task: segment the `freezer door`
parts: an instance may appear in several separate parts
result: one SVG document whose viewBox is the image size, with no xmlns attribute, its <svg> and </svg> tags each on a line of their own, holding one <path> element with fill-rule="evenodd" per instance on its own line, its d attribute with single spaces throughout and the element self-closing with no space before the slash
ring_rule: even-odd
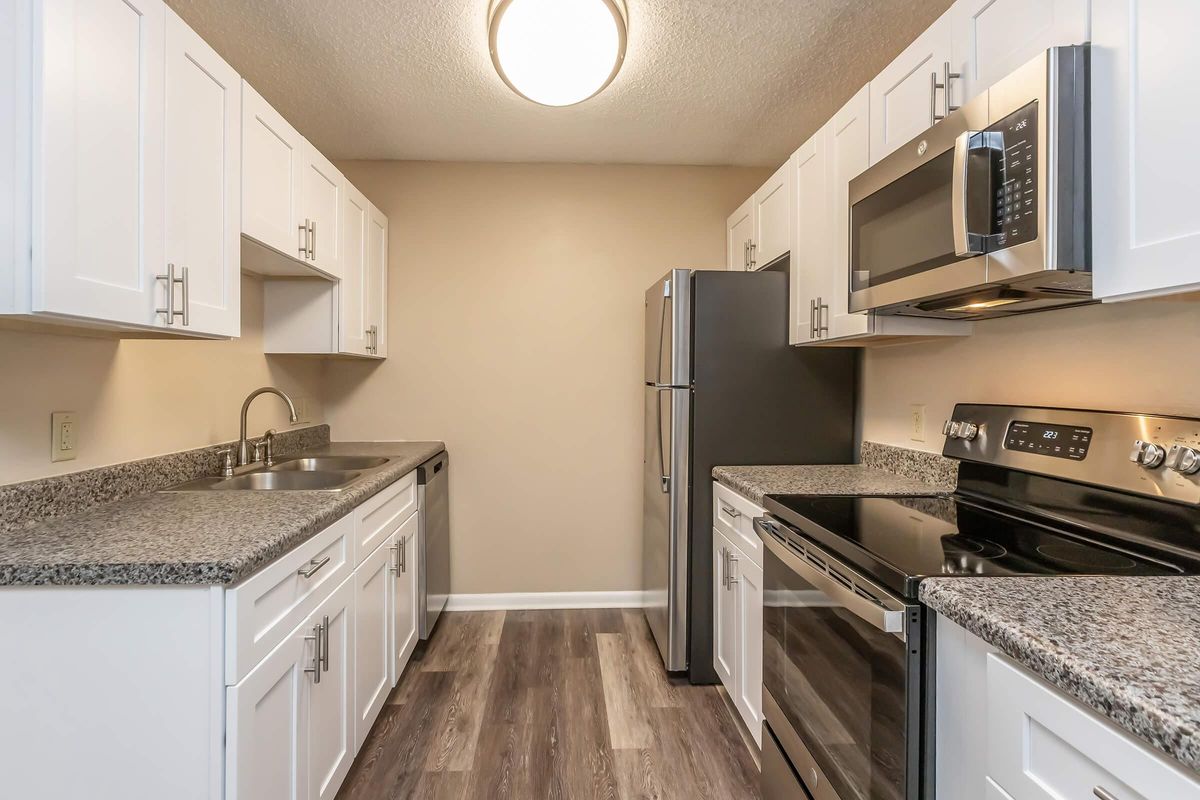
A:
<svg viewBox="0 0 1200 800">
<path fill-rule="evenodd" d="M 645 356 L 644 380 L 647 385 L 674 386 L 686 386 L 690 384 L 690 270 L 678 269 L 670 272 L 652 286 L 646 293 L 645 308 Z"/>
<path fill-rule="evenodd" d="M 690 389 L 645 387 L 643 504 L 643 590 L 645 613 L 667 669 L 676 672 L 687 668 L 688 460 L 688 429 L 690 410 Z"/>
</svg>

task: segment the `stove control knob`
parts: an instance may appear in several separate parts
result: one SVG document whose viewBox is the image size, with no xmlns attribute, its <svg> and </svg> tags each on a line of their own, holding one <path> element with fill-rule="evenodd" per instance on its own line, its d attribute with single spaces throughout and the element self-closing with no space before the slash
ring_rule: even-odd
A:
<svg viewBox="0 0 1200 800">
<path fill-rule="evenodd" d="M 1188 475 L 1200 472 L 1200 452 L 1188 446 L 1176 444 L 1169 449 L 1164 462 L 1166 467 L 1181 474 Z"/>
<path fill-rule="evenodd" d="M 959 437 L 966 440 L 971 441 L 977 437 L 979 429 L 978 425 L 968 422 L 962 422 L 959 432 Z"/>
<path fill-rule="evenodd" d="M 943 435 L 947 437 L 950 433 L 954 423 L 950 420 L 945 420 L 943 428 Z"/>
<path fill-rule="evenodd" d="M 957 421 L 953 421 L 948 424 L 947 434 L 949 438 L 956 439 L 960 437 L 962 424 Z"/>
<path fill-rule="evenodd" d="M 1141 440 L 1136 440 L 1130 453 L 1129 460 L 1146 468 L 1155 468 L 1163 463 L 1165 456 L 1165 450 L 1159 445 Z"/>
</svg>

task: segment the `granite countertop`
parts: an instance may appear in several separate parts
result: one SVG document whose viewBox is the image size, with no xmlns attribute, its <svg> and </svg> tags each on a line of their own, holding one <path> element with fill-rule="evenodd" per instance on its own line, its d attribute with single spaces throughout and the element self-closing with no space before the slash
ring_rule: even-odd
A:
<svg viewBox="0 0 1200 800">
<path fill-rule="evenodd" d="M 145 493 L 78 513 L 54 517 L 15 530 L 0 531 L 0 585 L 234 584 L 307 539 L 444 449 L 443 442 L 337 442 L 306 449 L 302 455 L 376 455 L 392 457 L 397 460 L 341 492 L 295 491 L 221 491 L 190 493 Z"/>
<path fill-rule="evenodd" d="M 1200 612 L 1200 577 L 998 577 L 994 578 L 930 578 L 921 583 L 920 598 L 928 607 L 967 629 L 1052 684 L 1191 769 L 1200 771 Z"/>
<path fill-rule="evenodd" d="M 713 469 L 712 474 L 717 481 L 761 505 L 766 494 L 858 495 L 926 495 L 952 492 L 955 486 L 944 483 L 934 483 L 903 476 L 874 467 L 863 465 L 791 465 L 787 466 L 720 466 Z"/>
</svg>

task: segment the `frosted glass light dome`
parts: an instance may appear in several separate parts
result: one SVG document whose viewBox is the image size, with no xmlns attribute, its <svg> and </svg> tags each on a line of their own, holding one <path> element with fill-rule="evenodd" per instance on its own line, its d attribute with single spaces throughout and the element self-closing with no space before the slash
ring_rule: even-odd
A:
<svg viewBox="0 0 1200 800">
<path fill-rule="evenodd" d="M 615 0 L 500 0 L 495 5 L 490 24 L 490 46 L 493 62 L 502 79 L 517 93 L 534 102 L 549 106 L 569 106 L 589 99 L 607 86 L 617 74 L 624 58 L 626 35 L 625 19 Z"/>
</svg>

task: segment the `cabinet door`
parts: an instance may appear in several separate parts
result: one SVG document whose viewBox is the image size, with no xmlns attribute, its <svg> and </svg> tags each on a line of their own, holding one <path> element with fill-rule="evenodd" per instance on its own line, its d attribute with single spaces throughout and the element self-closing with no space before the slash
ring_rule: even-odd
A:
<svg viewBox="0 0 1200 800">
<path fill-rule="evenodd" d="M 738 636 L 737 594 L 726 580 L 729 573 L 729 556 L 734 548 L 720 532 L 713 529 L 713 616 L 714 668 L 731 698 L 737 696 Z"/>
<path fill-rule="evenodd" d="M 733 585 L 737 594 L 738 634 L 736 681 L 737 692 L 734 698 L 734 703 L 757 744 L 761 747 L 761 731 L 763 719 L 762 706 L 763 605 L 763 576 L 762 569 L 738 550 L 734 550 L 730 568 Z"/>
<path fill-rule="evenodd" d="M 394 630 L 392 645 L 394 654 L 391 677 L 393 685 L 398 681 L 418 641 L 418 613 L 417 580 L 418 558 L 417 538 L 419 527 L 419 514 L 415 514 L 406 521 L 396 533 L 398 568 L 395 572 L 392 615 Z"/>
<path fill-rule="evenodd" d="M 349 770 L 355 754 L 354 676 L 355 672 L 354 613 L 354 582 L 348 579 L 308 618 L 311 623 L 321 623 L 324 643 L 321 667 L 322 673 L 320 683 L 309 683 L 308 749 L 309 798 L 313 800 L 332 800 Z"/>
<path fill-rule="evenodd" d="M 947 114 L 947 103 L 944 91 L 935 87 L 934 83 L 942 83 L 946 69 L 952 58 L 952 34 L 951 15 L 948 11 L 920 36 L 870 83 L 870 111 L 871 125 L 869 143 L 870 164 L 874 164 L 934 124 L 935 116 Z"/>
<path fill-rule="evenodd" d="M 815 133 L 791 158 L 795 198 L 796 237 L 790 260 L 791 282 L 791 344 L 800 344 L 818 339 L 816 314 L 817 298 L 831 297 L 833 265 L 829 256 L 833 239 L 829 227 L 830 219 L 827 156 L 828 125 Z"/>
<path fill-rule="evenodd" d="M 372 331 L 370 342 L 373 355 L 383 358 L 387 357 L 387 308 L 389 229 L 388 219 L 373 204 L 369 204 L 367 247 L 368 261 L 366 292 L 368 315 L 368 326 Z"/>
<path fill-rule="evenodd" d="M 394 537 L 390 537 L 359 565 L 354 575 L 355 599 L 355 656 L 354 660 L 355 750 L 360 749 L 391 689 L 391 641 L 393 626 L 388 616 L 393 588 L 393 568 L 398 559 L 394 546 Z"/>
<path fill-rule="evenodd" d="M 1136 0 L 1092 0 L 1091 94 L 1093 187 L 1092 194 L 1094 295 L 1101 298 L 1122 298 L 1200 289 L 1200 219 L 1193 202 L 1195 176 L 1200 175 L 1200 149 L 1195 146 L 1194 133 L 1200 123 L 1200 104 L 1185 100 L 1195 95 L 1195 76 L 1200 68 L 1200 54 L 1190 34 L 1200 28 L 1200 3 L 1183 0 L 1140 2 Z"/>
<path fill-rule="evenodd" d="M 953 42 L 952 72 L 958 73 L 960 78 L 951 80 L 950 95 L 953 104 L 961 105 L 1050 47 L 1083 43 L 1088 40 L 1089 0 L 958 0 L 952 8 Z"/>
<path fill-rule="evenodd" d="M 40 94 L 39 138 L 35 138 L 32 310 L 137 325 L 153 324 L 155 275 L 164 271 L 163 252 L 164 42 L 165 8 L 161 0 L 45 0 L 33 4 L 40 41 L 36 43 L 35 92 Z"/>
<path fill-rule="evenodd" d="M 305 623 L 297 628 L 238 683 L 226 689 L 226 800 L 308 800 L 308 696 L 316 654 L 317 638 L 312 625 Z"/>
<path fill-rule="evenodd" d="M 848 307 L 849 285 L 849 182 L 869 166 L 871 102 L 868 88 L 864 87 L 833 118 L 829 124 L 828 162 L 829 170 L 829 206 L 834 214 L 829 229 L 833 238 L 829 249 L 830 297 L 823 299 L 819 329 L 824 329 L 823 338 L 838 338 L 868 334 L 872 331 L 873 317 L 866 313 L 850 313 Z"/>
<path fill-rule="evenodd" d="M 750 197 L 727 219 L 727 270 L 744 271 L 749 269 L 749 250 L 754 234 L 753 212 L 754 198 Z"/>
<path fill-rule="evenodd" d="M 301 194 L 300 187 L 306 140 L 247 83 L 243 81 L 242 104 L 243 111 L 242 148 L 242 233 L 290 257 L 305 260 L 307 236 L 303 228 L 304 218 L 300 211 Z"/>
<path fill-rule="evenodd" d="M 350 183 L 346 181 L 345 188 L 343 231 L 343 256 L 342 277 L 338 287 L 340 312 L 339 319 L 339 350 L 348 354 L 367 355 L 370 337 L 367 331 L 369 317 L 367 290 L 369 285 L 368 228 L 370 206 L 365 197 Z"/>
<path fill-rule="evenodd" d="M 750 269 L 760 269 L 791 250 L 793 220 L 790 163 L 784 163 L 753 196 L 754 233 L 750 251 Z"/>
<path fill-rule="evenodd" d="M 187 320 L 156 315 L 156 323 L 199 333 L 235 337 L 240 333 L 241 138 L 241 78 L 193 31 L 169 8 L 166 13 L 165 262 L 173 264 L 179 276 L 186 269 L 186 294 L 176 291 L 172 302 L 177 309 L 187 299 Z M 161 281 L 155 290 L 156 307 L 166 307 L 166 292 L 175 290 Z"/>
<path fill-rule="evenodd" d="M 301 212 L 310 226 L 312 255 L 306 261 L 332 277 L 341 277 L 341 217 L 343 209 L 344 177 L 314 146 L 304 140 L 304 158 L 302 167 L 301 188 L 302 199 Z"/>
</svg>

